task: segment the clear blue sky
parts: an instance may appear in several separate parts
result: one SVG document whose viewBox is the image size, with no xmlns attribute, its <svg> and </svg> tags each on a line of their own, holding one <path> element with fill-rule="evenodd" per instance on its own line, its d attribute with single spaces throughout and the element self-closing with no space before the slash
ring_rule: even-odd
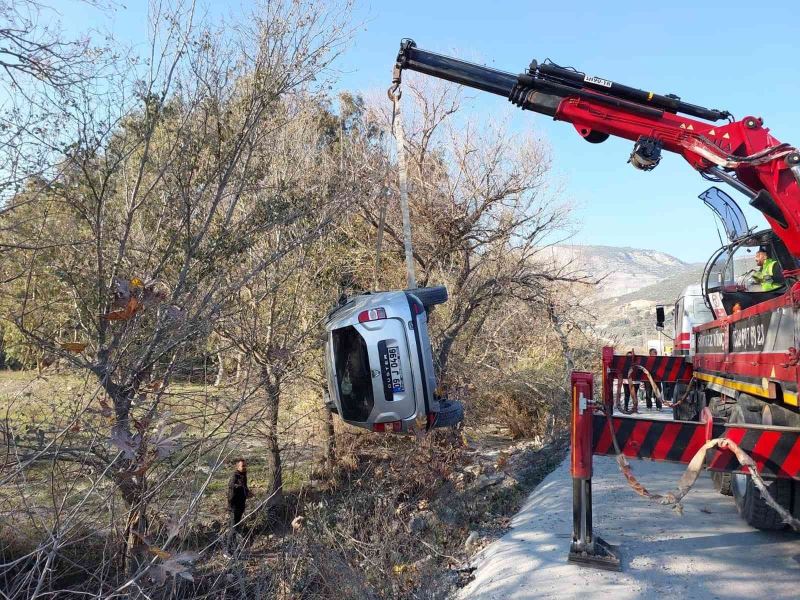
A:
<svg viewBox="0 0 800 600">
<path fill-rule="evenodd" d="M 573 0 L 569 2 L 514 1 L 492 2 L 441 0 L 365 1 L 357 2 L 355 19 L 363 24 L 338 66 L 343 71 L 339 87 L 356 91 L 384 90 L 389 85 L 392 62 L 402 37 L 412 37 L 422 48 L 460 56 L 512 72 L 522 71 L 532 59 L 552 58 L 555 62 L 619 82 L 665 94 L 674 92 L 690 103 L 730 110 L 738 119 L 750 114 L 762 117 L 779 140 L 800 145 L 798 54 L 800 47 L 800 24 L 786 3 L 760 3 L 732 0 L 724 4 L 679 0 L 664 3 Z M 664 251 L 688 261 L 704 261 L 719 244 L 713 217 L 696 197 L 709 185 L 676 155 L 666 155 L 654 172 L 642 173 L 626 164 L 632 143 L 611 139 L 599 146 L 583 142 L 568 123 L 557 123 L 544 116 L 515 111 L 513 127 L 533 127 L 551 144 L 557 176 L 564 179 L 567 197 L 576 205 L 575 219 L 580 225 L 574 243 L 643 247 Z M 130 0 L 128 7 L 120 7 L 113 16 L 115 33 L 134 42 L 145 34 L 145 0 Z M 95 20 L 92 11 L 76 10 L 73 2 L 58 2 L 66 28 L 108 25 L 108 19 Z M 510 110 L 507 100 L 476 92 L 470 109 L 479 114 L 507 115 Z M 749 208 L 742 196 L 731 192 L 753 224 L 764 225 L 759 213 Z M 248 2 L 227 2 L 231 11 Z"/>
</svg>

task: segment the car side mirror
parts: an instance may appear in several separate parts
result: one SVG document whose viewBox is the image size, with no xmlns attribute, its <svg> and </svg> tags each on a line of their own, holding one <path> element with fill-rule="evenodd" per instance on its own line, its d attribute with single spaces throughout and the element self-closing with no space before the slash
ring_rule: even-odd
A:
<svg viewBox="0 0 800 600">
<path fill-rule="evenodd" d="M 656 329 L 660 331 L 664 329 L 665 317 L 665 311 L 664 306 L 656 306 Z"/>
</svg>

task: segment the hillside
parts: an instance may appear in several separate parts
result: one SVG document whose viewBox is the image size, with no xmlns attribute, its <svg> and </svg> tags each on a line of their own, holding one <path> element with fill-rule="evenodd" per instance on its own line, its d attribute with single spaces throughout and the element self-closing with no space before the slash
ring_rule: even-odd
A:
<svg viewBox="0 0 800 600">
<path fill-rule="evenodd" d="M 679 276 L 697 267 L 673 256 L 659 251 L 635 248 L 591 245 L 565 245 L 557 247 L 557 255 L 565 264 L 569 263 L 581 273 L 601 279 L 594 296 L 599 299 L 615 298 L 636 292 L 672 277 Z"/>
<path fill-rule="evenodd" d="M 618 298 L 612 298 L 596 302 L 594 306 L 598 320 L 597 324 L 602 335 L 620 347 L 644 350 L 647 340 L 655 339 L 659 336 L 654 328 L 656 304 L 664 304 L 666 314 L 665 333 L 672 336 L 673 326 L 673 306 L 676 299 L 686 286 L 699 282 L 703 267 L 696 266 L 682 273 L 670 276 L 659 282 Z M 671 345 L 670 339 L 662 338 L 665 345 Z"/>
<path fill-rule="evenodd" d="M 602 278 L 591 301 L 592 309 L 597 318 L 596 325 L 601 336 L 619 348 L 635 348 L 640 351 L 646 350 L 647 341 L 659 337 L 655 328 L 655 305 L 665 304 L 666 317 L 665 332 L 672 335 L 672 309 L 674 302 L 686 286 L 700 281 L 703 265 L 687 263 L 671 255 L 659 251 L 626 247 L 588 246 L 561 246 L 558 251 L 572 262 L 573 266 L 589 276 Z M 663 338 L 666 345 L 672 343 L 667 339 Z"/>
</svg>

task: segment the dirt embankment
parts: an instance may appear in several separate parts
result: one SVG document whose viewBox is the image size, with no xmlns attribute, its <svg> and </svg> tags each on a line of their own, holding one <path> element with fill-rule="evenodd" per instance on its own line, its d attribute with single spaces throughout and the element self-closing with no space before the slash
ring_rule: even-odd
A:
<svg viewBox="0 0 800 600">
<path fill-rule="evenodd" d="M 215 585 L 225 573 L 231 585 L 246 581 L 249 588 L 260 576 L 269 579 L 267 588 L 284 598 L 443 598 L 472 579 L 471 556 L 509 530 L 511 520 L 531 489 L 562 461 L 567 448 L 563 437 L 546 445 L 537 440 L 514 441 L 495 430 L 489 434 L 460 437 L 448 434 L 418 440 L 389 437 L 376 444 L 374 438 L 361 440 L 357 435 L 346 447 L 340 446 L 335 471 L 315 479 L 295 497 L 282 522 L 293 526 L 276 527 L 276 523 L 255 522 L 238 560 L 224 562 L 218 555 L 203 563 L 197 586 Z"/>
</svg>

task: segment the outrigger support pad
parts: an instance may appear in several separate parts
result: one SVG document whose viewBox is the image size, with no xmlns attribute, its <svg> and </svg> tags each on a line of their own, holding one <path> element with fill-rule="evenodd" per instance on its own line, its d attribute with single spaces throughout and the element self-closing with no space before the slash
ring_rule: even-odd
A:
<svg viewBox="0 0 800 600">
<path fill-rule="evenodd" d="M 618 547 L 607 543 L 601 538 L 592 533 L 591 480 L 573 478 L 573 534 L 567 561 L 583 566 L 615 571 L 621 571 L 621 564 Z"/>
<path fill-rule="evenodd" d="M 594 542 L 594 553 L 583 551 L 573 550 L 572 545 L 569 553 L 568 562 L 578 564 L 582 566 L 595 568 L 612 571 L 621 571 L 621 566 L 620 559 L 617 553 L 618 547 L 609 544 L 597 536 Z"/>
<path fill-rule="evenodd" d="M 572 405 L 571 458 L 571 472 L 573 483 L 573 533 L 568 558 L 568 562 L 601 569 L 620 571 L 621 565 L 617 547 L 611 545 L 592 533 L 592 492 L 591 487 L 593 450 L 592 445 L 594 404 L 593 397 L 593 375 L 587 372 L 573 372 L 571 376 Z"/>
</svg>

